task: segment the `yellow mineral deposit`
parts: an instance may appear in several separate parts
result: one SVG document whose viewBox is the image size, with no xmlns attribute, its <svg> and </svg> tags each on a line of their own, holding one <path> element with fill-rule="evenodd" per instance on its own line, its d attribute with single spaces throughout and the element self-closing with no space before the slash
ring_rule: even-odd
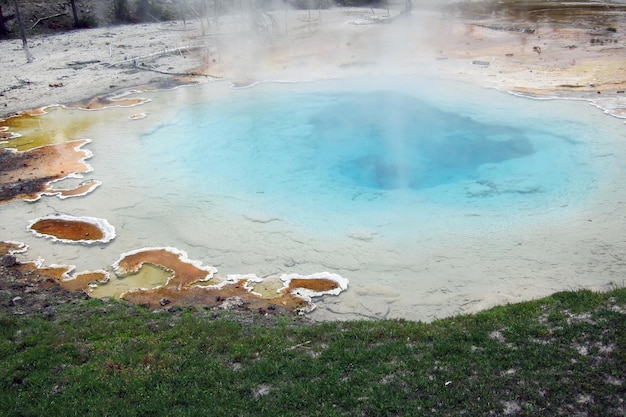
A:
<svg viewBox="0 0 626 417">
<path fill-rule="evenodd" d="M 74 140 L 94 121 L 88 117 L 76 117 L 75 112 L 67 111 L 64 107 L 56 105 L 22 112 L 14 116 L 0 121 L 1 128 L 0 132 L 4 137 L 5 142 L 0 144 L 1 147 L 14 149 L 20 151 L 25 151 L 49 145 L 62 143 Z"/>
</svg>

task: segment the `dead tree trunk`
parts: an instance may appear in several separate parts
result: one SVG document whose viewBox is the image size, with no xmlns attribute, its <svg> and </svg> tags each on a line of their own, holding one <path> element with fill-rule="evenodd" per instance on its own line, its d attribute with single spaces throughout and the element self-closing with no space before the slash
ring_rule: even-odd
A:
<svg viewBox="0 0 626 417">
<path fill-rule="evenodd" d="M 81 26 L 79 17 L 78 16 L 75 0 L 70 0 L 70 3 L 72 11 L 74 22 L 74 27 L 77 28 Z"/>
<path fill-rule="evenodd" d="M 23 48 L 26 55 L 27 63 L 32 63 L 33 59 L 28 48 L 28 45 L 25 31 L 23 23 L 20 15 L 19 10 L 18 0 L 14 0 L 15 12 L 21 37 L 23 44 Z"/>
</svg>

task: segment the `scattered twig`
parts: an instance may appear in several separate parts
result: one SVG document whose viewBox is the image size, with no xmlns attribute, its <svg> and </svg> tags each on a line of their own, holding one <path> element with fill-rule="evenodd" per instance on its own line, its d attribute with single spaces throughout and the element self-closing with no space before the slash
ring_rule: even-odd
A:
<svg viewBox="0 0 626 417">
<path fill-rule="evenodd" d="M 534 34 L 536 29 L 528 27 L 506 26 L 497 25 L 481 24 L 474 24 L 474 26 L 480 27 L 492 30 L 499 31 L 516 32 L 528 34 Z"/>
<path fill-rule="evenodd" d="M 102 61 L 98 60 L 89 60 L 87 61 L 75 61 L 68 63 L 67 62 L 67 66 L 72 67 L 81 67 L 87 65 L 99 63 Z"/>
<path fill-rule="evenodd" d="M 10 86 L 0 90 L 0 96 L 1 96 L 10 91 L 15 90 L 16 90 L 23 87 L 25 84 L 22 83 L 22 84 Z"/>
<path fill-rule="evenodd" d="M 31 84 L 31 81 L 30 81 L 26 79 L 22 79 L 15 75 L 14 76 L 18 82 L 19 81 L 21 85 L 24 85 Z"/>
<path fill-rule="evenodd" d="M 188 51 L 196 49 L 201 49 L 207 47 L 204 45 L 198 45 L 194 46 L 183 46 L 174 48 L 170 48 L 140 56 L 128 58 L 114 63 L 105 64 L 110 67 L 114 67 L 124 65 L 131 63 L 134 68 L 141 69 L 154 72 L 165 75 L 178 76 L 198 76 L 218 79 L 223 78 L 215 75 L 189 72 L 172 72 L 162 71 L 144 64 L 138 63 L 138 61 L 148 58 L 151 58 L 174 53 L 179 53 L 182 57 L 183 51 Z"/>
<path fill-rule="evenodd" d="M 306 345 L 311 343 L 311 341 L 309 340 L 302 343 L 292 346 L 288 348 L 284 349 L 284 352 L 295 350 Z"/>
<path fill-rule="evenodd" d="M 134 68 L 140 69 L 157 73 L 165 75 L 176 76 L 204 77 L 217 79 L 221 79 L 222 77 L 214 75 L 190 72 L 171 72 L 159 70 L 155 68 L 148 66 L 144 64 L 137 64 L 136 61 L 133 65 Z"/>
<path fill-rule="evenodd" d="M 190 51 L 188 50 L 200 49 L 205 47 L 205 45 L 197 45 L 195 46 L 184 46 L 173 48 L 167 48 L 163 50 L 155 52 L 140 56 L 128 58 L 118 62 L 110 64 L 110 66 L 115 66 L 133 61 L 141 60 L 142 59 L 160 56 L 178 52 L 182 54 L 182 51 L 185 50 Z"/>
</svg>

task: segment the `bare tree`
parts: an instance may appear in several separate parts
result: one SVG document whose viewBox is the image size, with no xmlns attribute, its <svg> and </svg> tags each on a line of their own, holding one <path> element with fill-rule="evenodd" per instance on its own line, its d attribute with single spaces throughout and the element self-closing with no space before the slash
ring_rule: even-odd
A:
<svg viewBox="0 0 626 417">
<path fill-rule="evenodd" d="M 81 24 L 80 20 L 78 16 L 75 0 L 69 0 L 69 1 L 72 11 L 74 22 L 74 27 L 77 28 L 81 26 Z"/>
<path fill-rule="evenodd" d="M 18 0 L 14 0 L 15 13 L 18 24 L 19 29 L 21 38 L 23 43 L 23 48 L 26 55 L 27 63 L 31 63 L 33 60 L 33 58 L 29 51 L 28 46 L 26 35 L 23 23 L 20 15 L 19 8 Z"/>
</svg>

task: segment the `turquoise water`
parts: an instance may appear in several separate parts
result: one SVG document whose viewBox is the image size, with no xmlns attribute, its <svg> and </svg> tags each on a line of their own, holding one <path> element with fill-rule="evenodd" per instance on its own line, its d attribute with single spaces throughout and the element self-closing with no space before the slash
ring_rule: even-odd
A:
<svg viewBox="0 0 626 417">
<path fill-rule="evenodd" d="M 590 165 L 588 156 L 593 152 L 595 131 L 592 127 L 558 111 L 545 112 L 545 102 L 515 97 L 500 92 L 483 90 L 480 99 L 458 89 L 438 90 L 436 84 L 410 84 L 394 81 L 365 86 L 329 81 L 303 84 L 261 84 L 252 88 L 236 90 L 218 99 L 196 99 L 141 136 L 140 140 L 150 163 L 165 168 L 168 177 L 177 177 L 201 196 L 228 196 L 248 203 L 258 211 L 299 224 L 305 224 L 315 232 L 326 229 L 342 230 L 342 223 L 348 226 L 377 227 L 388 223 L 405 232 L 407 223 L 417 227 L 445 211 L 516 216 L 519 211 L 537 213 L 580 203 L 598 180 L 597 168 Z"/>
</svg>

